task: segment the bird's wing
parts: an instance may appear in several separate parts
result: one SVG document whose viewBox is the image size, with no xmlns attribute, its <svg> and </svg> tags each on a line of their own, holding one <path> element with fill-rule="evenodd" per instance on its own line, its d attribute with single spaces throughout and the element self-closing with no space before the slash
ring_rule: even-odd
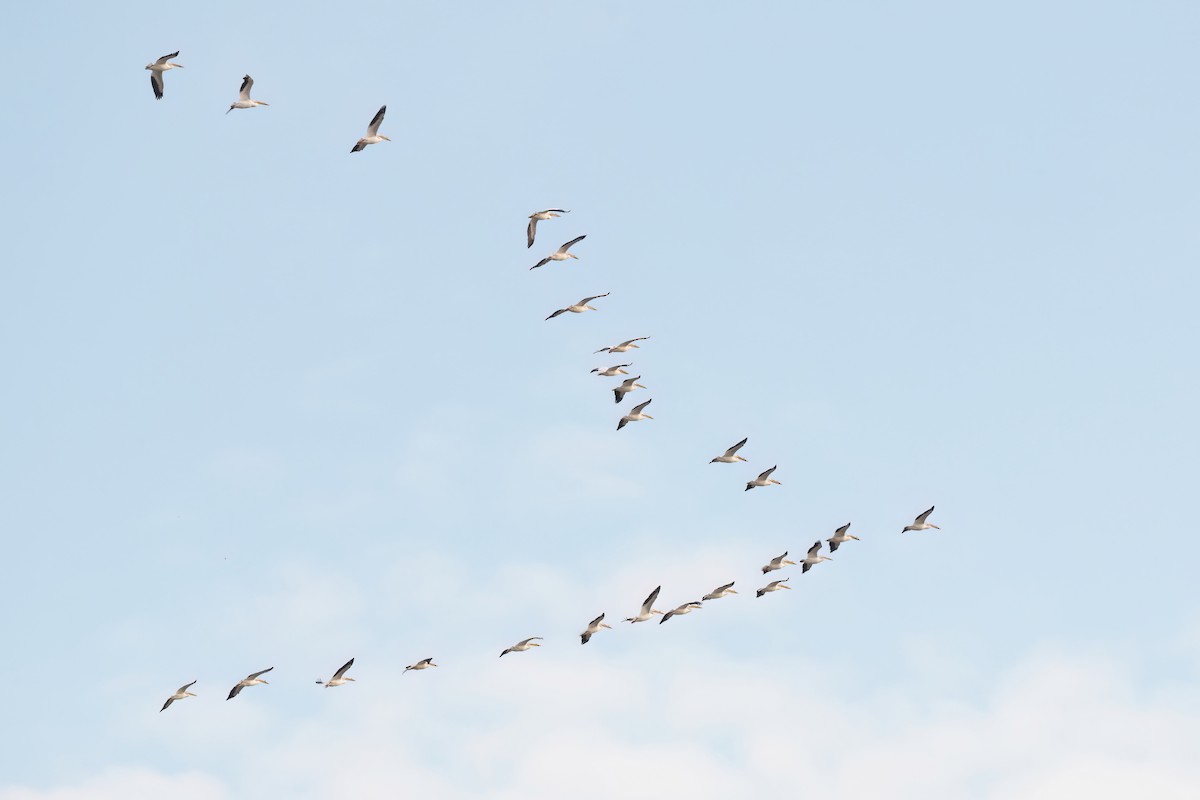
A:
<svg viewBox="0 0 1200 800">
<path fill-rule="evenodd" d="M 648 400 L 634 407 L 631 413 L 639 413 L 650 404 L 653 400 Z"/>
<path fill-rule="evenodd" d="M 519 642 L 519 645 L 526 645 L 535 640 L 540 640 L 544 637 L 530 637 Z"/>
<path fill-rule="evenodd" d="M 731 582 L 728 584 L 726 584 L 719 587 L 712 593 L 718 594 L 727 590 L 733 587 L 736 582 Z"/>
<path fill-rule="evenodd" d="M 589 623 L 589 627 L 594 627 L 599 625 L 605 618 L 605 614 L 603 613 Z"/>
<path fill-rule="evenodd" d="M 851 523 L 848 523 L 840 527 L 835 530 L 835 536 L 839 536 L 839 537 L 845 533 L 851 525 Z"/>
<path fill-rule="evenodd" d="M 162 707 L 159 712 L 164 711 L 171 705 L 174 700 L 173 696 L 167 699 Z"/>
<path fill-rule="evenodd" d="M 592 636 L 591 630 L 584 632 L 580 634 L 581 638 L 581 644 L 587 644 Z"/>
<path fill-rule="evenodd" d="M 352 153 L 359 152 L 365 149 L 366 145 L 362 140 L 359 140 L 351 150 Z"/>
<path fill-rule="evenodd" d="M 243 687 L 243 684 L 239 682 L 239 683 L 234 686 L 227 697 L 227 700 L 233 699 L 235 697 L 239 694 Z"/>
<path fill-rule="evenodd" d="M 250 91 L 254 81 L 249 75 L 245 75 L 239 91 L 239 100 L 249 100 Z"/>
<path fill-rule="evenodd" d="M 545 265 L 551 260 L 548 256 L 547 258 L 544 258 L 532 267 L 529 269 L 535 269 Z"/>
<path fill-rule="evenodd" d="M 155 63 L 160 65 L 164 64 L 172 58 L 179 56 L 179 51 L 163 56 L 157 59 Z"/>
<path fill-rule="evenodd" d="M 661 585 L 654 589 L 646 599 L 641 608 L 642 614 L 648 614 L 652 609 L 652 607 L 658 596 L 661 589 Z"/>
<path fill-rule="evenodd" d="M 819 552 L 822 546 L 822 542 L 819 540 L 807 550 L 807 557 L 811 558 L 815 557 Z"/>
<path fill-rule="evenodd" d="M 248 675 L 246 679 L 249 680 L 255 679 L 262 675 L 273 670 L 273 667 Z"/>
<path fill-rule="evenodd" d="M 725 453 L 726 458 L 727 457 L 735 455 L 739 449 L 745 445 L 748 441 L 748 437 L 747 437 L 728 449 Z"/>
<path fill-rule="evenodd" d="M 830 552 L 836 552 L 840 544 L 836 539 L 832 539 L 828 540 L 829 544 Z"/>
<path fill-rule="evenodd" d="M 557 252 L 561 254 L 567 252 L 571 246 L 586 238 L 586 235 L 582 235 L 562 245 Z"/>
<path fill-rule="evenodd" d="M 915 518 L 915 524 L 919 525 L 921 524 L 925 524 L 926 520 L 933 511 L 935 507 L 932 507 Z"/>
<path fill-rule="evenodd" d="M 552 212 L 563 213 L 571 213 L 567 210 L 554 208 L 552 209 L 546 209 L 535 213 L 538 214 L 544 214 Z"/>
<path fill-rule="evenodd" d="M 384 118 L 386 111 L 386 105 L 383 105 L 378 111 L 371 121 L 367 129 L 367 137 L 378 135 L 378 130 Z"/>
<path fill-rule="evenodd" d="M 567 312 L 567 309 L 559 309 L 554 312 L 545 319 L 547 321 L 558 316 Z"/>
<path fill-rule="evenodd" d="M 432 662 L 432 657 L 424 659 L 418 662 L 417 661 L 418 665 L 423 664 L 431 664 Z"/>
<path fill-rule="evenodd" d="M 155 95 L 156 99 L 162 99 L 164 92 L 163 79 L 161 71 L 151 71 L 151 78 L 152 88 Z"/>
<path fill-rule="evenodd" d="M 332 680 L 337 680 L 341 678 L 348 669 L 352 666 L 354 662 L 354 658 L 352 658 L 334 673 Z"/>
<path fill-rule="evenodd" d="M 577 305 L 584 305 L 588 303 L 593 300 L 602 298 L 610 295 L 612 293 L 608 292 L 600 295 L 587 297 L 582 299 Z"/>
<path fill-rule="evenodd" d="M 527 227 L 527 248 L 531 247 L 534 242 L 536 234 L 537 217 L 535 215 L 530 217 L 530 220 Z"/>
<path fill-rule="evenodd" d="M 763 472 L 758 476 L 758 480 L 763 480 L 769 477 L 777 468 L 777 466 L 773 466 L 773 467 Z"/>
<path fill-rule="evenodd" d="M 181 687 L 176 692 L 181 693 L 186 691 L 197 682 L 195 680 Z M 178 54 L 176 54 L 167 57 L 173 57 Z"/>
<path fill-rule="evenodd" d="M 773 565 L 777 565 L 781 564 L 783 560 L 787 557 L 788 553 L 786 550 L 784 553 L 777 557 L 772 559 L 770 563 Z"/>
<path fill-rule="evenodd" d="M 626 346 L 634 343 L 634 342 L 648 339 L 649 337 L 639 337 L 632 339 L 628 340 L 621 343 L 618 347 Z"/>
</svg>

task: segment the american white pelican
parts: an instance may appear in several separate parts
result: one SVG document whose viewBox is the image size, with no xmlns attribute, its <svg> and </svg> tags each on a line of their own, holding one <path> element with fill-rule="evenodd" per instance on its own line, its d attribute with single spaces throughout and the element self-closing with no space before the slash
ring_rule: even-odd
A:
<svg viewBox="0 0 1200 800">
<path fill-rule="evenodd" d="M 253 108 L 260 105 L 265 106 L 270 105 L 267 103 L 251 99 L 249 95 L 254 82 L 250 75 L 245 75 L 239 93 L 239 99 L 231 104 L 226 114 L 235 109 L 242 109 Z"/>
<path fill-rule="evenodd" d="M 763 472 L 756 478 L 748 482 L 746 486 L 746 491 L 756 487 L 764 487 L 772 484 L 781 485 L 779 481 L 770 478 L 771 474 L 777 469 L 777 465 Z"/>
<path fill-rule="evenodd" d="M 531 637 L 521 641 L 514 645 L 502 651 L 500 657 L 511 652 L 522 652 L 541 645 L 537 641 L 544 637 Z"/>
<path fill-rule="evenodd" d="M 637 388 L 648 388 L 636 382 L 641 377 L 640 375 L 635 377 L 624 380 L 618 387 L 614 388 L 615 402 L 619 404 L 623 399 L 626 394 L 633 391 Z"/>
<path fill-rule="evenodd" d="M 790 589 L 792 588 L 785 585 L 790 578 L 783 579 L 770 582 L 767 586 L 761 588 L 756 591 L 756 596 L 761 597 L 767 593 L 777 591 L 781 589 Z"/>
<path fill-rule="evenodd" d="M 174 701 L 197 696 L 187 690 L 197 682 L 195 680 L 177 689 L 175 693 L 168 698 L 160 710 L 165 711 Z"/>
<path fill-rule="evenodd" d="M 652 618 L 653 615 L 660 615 L 664 612 L 651 608 L 658 597 L 662 585 L 653 590 L 642 605 L 637 616 L 630 618 L 626 618 L 627 622 L 634 623 L 646 621 Z"/>
<path fill-rule="evenodd" d="M 412 670 L 423 670 L 432 667 L 440 666 L 434 663 L 432 657 L 422 660 L 410 666 L 406 666 L 404 672 Z"/>
<path fill-rule="evenodd" d="M 721 599 L 731 594 L 737 594 L 736 590 L 733 589 L 735 582 L 731 582 L 721 586 L 709 593 L 703 596 L 702 600 L 706 601 L 709 600 Z"/>
<path fill-rule="evenodd" d="M 852 523 L 847 524 L 836 529 L 834 536 L 826 540 L 829 544 L 829 548 L 830 552 L 836 552 L 839 546 L 849 540 L 860 540 L 859 537 L 849 534 L 848 529 Z"/>
<path fill-rule="evenodd" d="M 230 700 L 237 696 L 243 688 L 250 686 L 261 684 L 268 684 L 268 681 L 261 679 L 259 676 L 271 671 L 273 667 L 249 675 L 244 679 L 236 684 L 231 690 L 226 700 Z"/>
<path fill-rule="evenodd" d="M 607 347 L 599 349 L 595 353 L 605 352 L 614 354 L 628 351 L 635 348 L 640 349 L 636 342 L 648 339 L 649 337 L 638 337 L 621 343 L 621 344 L 611 347 Z"/>
<path fill-rule="evenodd" d="M 712 459 L 709 463 L 735 463 L 739 461 L 744 462 L 748 460 L 736 454 L 738 450 L 744 446 L 749 441 L 747 437 L 726 450 L 724 454 Z"/>
<path fill-rule="evenodd" d="M 584 632 L 580 633 L 581 639 L 581 644 L 586 644 L 590 641 L 591 637 L 602 629 L 611 629 L 611 627 L 602 621 L 605 619 L 605 614 L 603 613 L 590 622 Z"/>
<path fill-rule="evenodd" d="M 644 410 L 653 400 L 648 400 L 638 405 L 633 407 L 631 411 L 620 419 L 617 428 L 618 431 L 630 422 L 641 421 L 647 419 L 654 419 L 651 415 L 644 413 Z"/>
<path fill-rule="evenodd" d="M 807 572 L 810 568 L 823 561 L 828 561 L 833 559 L 827 557 L 818 555 L 823 543 L 819 540 L 811 546 L 802 562 L 802 574 Z"/>
<path fill-rule="evenodd" d="M 175 63 L 171 63 L 170 59 L 177 57 L 180 51 L 163 56 L 144 68 L 152 72 L 151 78 L 152 88 L 155 95 L 156 99 L 162 99 L 164 93 L 163 72 L 175 68 L 183 68 L 183 66 Z"/>
<path fill-rule="evenodd" d="M 659 622 L 660 625 L 674 616 L 685 615 L 703 607 L 702 601 L 694 601 L 680 605 L 663 615 Z"/>
<path fill-rule="evenodd" d="M 387 106 L 383 105 L 377 112 L 371 121 L 367 129 L 366 136 L 360 138 L 352 149 L 351 153 L 362 151 L 366 146 L 384 141 L 391 141 L 389 138 L 378 133 L 379 128 L 384 118 Z"/>
<path fill-rule="evenodd" d="M 628 375 L 629 373 L 622 368 L 630 366 L 632 364 L 621 364 L 608 367 L 603 369 L 597 368 L 592 369 L 591 372 L 594 373 L 601 377 L 614 377 L 620 374 Z"/>
<path fill-rule="evenodd" d="M 930 507 L 929 509 L 916 517 L 913 524 L 905 527 L 901 532 L 914 531 L 919 531 L 931 529 L 936 529 L 940 530 L 939 526 L 934 525 L 926 522 L 927 519 L 933 511 L 935 507 Z"/>
<path fill-rule="evenodd" d="M 531 247 L 535 240 L 537 221 L 546 220 L 559 217 L 562 214 L 569 213 L 569 210 L 557 209 L 548 209 L 529 215 L 529 222 L 527 228 L 527 248 Z"/>
<path fill-rule="evenodd" d="M 565 243 L 555 252 L 543 259 L 533 266 L 530 270 L 538 268 L 552 261 L 564 261 L 570 259 L 578 259 L 578 257 L 568 252 L 570 247 L 586 238 L 586 235 L 582 235 L 570 241 Z"/>
<path fill-rule="evenodd" d="M 609 296 L 610 293 L 605 293 L 601 295 L 586 297 L 576 303 L 565 308 L 557 310 L 546 318 L 547 321 L 567 312 L 578 313 L 582 313 L 587 310 L 599 310 L 587 304 L 593 300 Z"/>
<path fill-rule="evenodd" d="M 345 673 L 353 666 L 355 658 L 352 658 L 335 672 L 330 680 L 324 682 L 319 680 L 315 681 L 319 685 L 323 685 L 327 688 L 343 685 L 344 683 L 355 681 L 355 679 L 350 677 L 345 677 Z"/>
<path fill-rule="evenodd" d="M 763 574 L 782 569 L 786 565 L 795 565 L 796 562 L 785 559 L 789 553 L 786 551 L 782 554 L 774 558 L 766 565 L 761 568 Z"/>
</svg>

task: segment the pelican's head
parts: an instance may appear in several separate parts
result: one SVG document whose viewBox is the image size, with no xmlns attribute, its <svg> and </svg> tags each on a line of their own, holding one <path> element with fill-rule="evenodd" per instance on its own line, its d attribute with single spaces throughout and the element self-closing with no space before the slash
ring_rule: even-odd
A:
<svg viewBox="0 0 1200 800">
<path fill-rule="evenodd" d="M 350 677 L 345 677 L 344 680 L 353 682 L 354 681 L 357 679 Z"/>
<path fill-rule="evenodd" d="M 734 594 L 738 593 L 737 591 L 731 588 L 726 591 L 729 593 Z"/>
<path fill-rule="evenodd" d="M 739 461 L 745 462 L 749 460 L 745 458 L 740 456 L 735 456 L 735 458 Z"/>
<path fill-rule="evenodd" d="M 794 565 L 797 563 L 796 562 L 789 560 L 785 560 L 781 562 L 783 564 L 790 565 Z"/>
<path fill-rule="evenodd" d="M 268 681 L 261 679 L 260 678 L 258 682 L 262 684 L 268 684 Z"/>
<path fill-rule="evenodd" d="M 536 646 L 541 646 L 539 642 L 532 642 L 531 641 L 530 646 L 538 647 Z"/>
<path fill-rule="evenodd" d="M 940 530 L 940 528 L 939 526 L 933 525 L 931 524 L 929 527 Z"/>
<path fill-rule="evenodd" d="M 654 419 L 654 417 L 648 414 L 644 414 L 642 415 L 644 419 Z"/>
<path fill-rule="evenodd" d="M 265 102 L 261 101 L 254 101 L 255 105 L 268 106 L 269 106 L 269 104 Z"/>
<path fill-rule="evenodd" d="M 665 613 L 659 610 L 651 610 L 650 614 L 654 615 L 655 614 L 659 615 L 663 615 L 661 614 Z"/>
<path fill-rule="evenodd" d="M 777 485 L 783 485 L 779 481 L 772 479 L 771 478 L 770 483 Z"/>
<path fill-rule="evenodd" d="M 858 541 L 862 541 L 856 536 L 847 534 L 849 538 Z"/>
<path fill-rule="evenodd" d="M 435 663 L 431 662 L 430 661 L 429 666 L 436 667 L 440 666 Z"/>
<path fill-rule="evenodd" d="M 389 137 L 381 135 L 380 134 L 380 138 L 386 141 L 391 141 Z"/>
<path fill-rule="evenodd" d="M 604 628 L 611 629 L 611 626 L 605 623 L 600 623 L 599 627 Z"/>
<path fill-rule="evenodd" d="M 573 259 L 577 259 L 580 258 L 576 255 L 572 253 L 568 253 L 567 255 L 571 258 Z"/>
</svg>

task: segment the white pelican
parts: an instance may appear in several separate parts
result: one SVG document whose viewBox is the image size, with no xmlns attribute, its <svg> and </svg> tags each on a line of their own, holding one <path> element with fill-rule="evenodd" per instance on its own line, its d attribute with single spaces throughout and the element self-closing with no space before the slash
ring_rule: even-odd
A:
<svg viewBox="0 0 1200 800">
<path fill-rule="evenodd" d="M 698 601 L 694 601 L 680 605 L 663 615 L 659 622 L 660 625 L 674 616 L 683 615 L 687 614 L 694 610 L 699 609 L 703 607 L 702 602 Z"/>
<path fill-rule="evenodd" d="M 790 589 L 792 588 L 785 585 L 790 578 L 783 579 L 770 582 L 767 586 L 761 588 L 756 591 L 756 596 L 761 597 L 767 593 L 777 591 L 781 589 Z"/>
<path fill-rule="evenodd" d="M 511 652 L 522 652 L 541 645 L 536 640 L 542 639 L 542 637 L 531 637 L 521 641 L 501 652 L 500 657 Z"/>
<path fill-rule="evenodd" d="M 735 463 L 739 461 L 744 462 L 748 460 L 736 454 L 738 450 L 744 446 L 749 441 L 747 437 L 726 450 L 723 455 L 712 459 L 709 463 Z"/>
<path fill-rule="evenodd" d="M 626 618 L 627 622 L 634 623 L 646 621 L 652 618 L 653 615 L 660 615 L 664 612 L 651 608 L 658 597 L 662 585 L 653 590 L 642 605 L 640 611 L 637 616 L 630 618 Z"/>
<path fill-rule="evenodd" d="M 527 230 L 527 248 L 531 247 L 535 240 L 537 221 L 546 220 L 559 217 L 562 214 L 569 213 L 569 210 L 557 209 L 547 209 L 530 215 Z"/>
<path fill-rule="evenodd" d="M 732 594 L 738 594 L 733 588 L 735 582 L 731 582 L 728 584 L 722 585 L 708 594 L 704 595 L 702 599 L 703 601 L 720 599 Z"/>
<path fill-rule="evenodd" d="M 796 562 L 786 559 L 788 552 L 786 551 L 782 554 L 774 558 L 766 565 L 761 568 L 763 574 L 782 569 L 786 565 L 795 565 Z"/>
<path fill-rule="evenodd" d="M 164 91 L 163 78 L 163 72 L 175 68 L 183 68 L 183 65 L 172 63 L 169 60 L 178 56 L 180 51 L 178 51 L 161 57 L 144 68 L 152 72 L 151 79 L 152 86 L 156 99 L 162 99 Z"/>
<path fill-rule="evenodd" d="M 609 296 L 610 293 L 605 293 L 601 295 L 586 297 L 576 303 L 565 308 L 557 310 L 546 318 L 547 321 L 567 312 L 578 313 L 582 313 L 587 310 L 599 310 L 587 304 L 593 300 Z"/>
<path fill-rule="evenodd" d="M 323 685 L 328 688 L 342 685 L 347 682 L 352 682 L 356 679 L 349 677 L 345 677 L 345 673 L 353 666 L 355 658 L 352 658 L 335 672 L 330 680 L 323 682 L 319 680 L 315 681 L 319 685 Z"/>
<path fill-rule="evenodd" d="M 586 238 L 586 235 L 582 235 L 570 241 L 565 243 L 555 252 L 543 259 L 533 266 L 530 270 L 538 268 L 552 261 L 564 261 L 570 259 L 578 259 L 578 257 L 568 252 L 570 247 Z"/>
<path fill-rule="evenodd" d="M 584 632 L 580 633 L 581 639 L 581 644 L 586 644 L 590 641 L 591 637 L 602 629 L 611 629 L 611 627 L 602 621 L 606 618 L 603 612 L 602 614 L 590 622 Z"/>
<path fill-rule="evenodd" d="M 432 667 L 436 667 L 440 666 L 434 663 L 432 657 L 421 660 L 413 665 L 406 666 L 404 671 L 405 673 L 411 670 L 423 670 Z"/>
<path fill-rule="evenodd" d="M 237 696 L 244 687 L 262 684 L 268 684 L 268 681 L 261 679 L 259 676 L 271 671 L 273 667 L 249 675 L 244 679 L 236 684 L 231 690 L 226 700 L 230 700 Z"/>
<path fill-rule="evenodd" d="M 628 422 L 641 421 L 647 419 L 654 419 L 651 415 L 643 413 L 643 411 L 653 400 L 648 400 L 638 405 L 633 407 L 631 411 L 620 419 L 617 428 L 619 432 Z"/>
<path fill-rule="evenodd" d="M 620 374 L 630 374 L 622 368 L 630 366 L 632 364 L 621 364 L 608 367 L 603 369 L 597 368 L 592 369 L 591 372 L 594 373 L 601 377 L 614 377 Z"/>
<path fill-rule="evenodd" d="M 371 121 L 367 129 L 366 136 L 360 138 L 352 149 L 351 153 L 362 151 L 366 146 L 384 141 L 391 141 L 389 138 L 378 133 L 379 128 L 384 118 L 386 111 L 386 105 L 383 105 L 377 112 Z"/>
<path fill-rule="evenodd" d="M 755 479 L 747 483 L 746 487 L 746 491 L 756 487 L 764 487 L 772 484 L 781 485 L 779 481 L 770 478 L 771 474 L 777 469 L 777 465 L 763 472 Z"/>
<path fill-rule="evenodd" d="M 187 690 L 198 681 L 193 681 L 181 687 L 172 695 L 165 702 L 160 711 L 165 711 L 174 701 L 197 696 Z"/>
<path fill-rule="evenodd" d="M 648 388 L 636 382 L 641 377 L 640 375 L 635 377 L 624 380 L 618 387 L 614 388 L 615 402 L 619 404 L 623 399 L 626 394 L 633 391 L 637 388 Z"/>
<path fill-rule="evenodd" d="M 818 555 L 823 543 L 819 540 L 811 546 L 802 562 L 802 574 L 807 572 L 810 568 L 823 561 L 828 561 L 833 559 L 827 557 Z"/>
<path fill-rule="evenodd" d="M 249 95 L 254 82 L 250 75 L 245 75 L 239 93 L 239 99 L 231 104 L 226 114 L 235 109 L 240 109 L 253 108 L 260 105 L 265 106 L 270 105 L 267 103 L 251 99 Z"/>
<path fill-rule="evenodd" d="M 829 544 L 829 548 L 830 552 L 836 552 L 839 546 L 849 540 L 860 540 L 859 537 L 849 534 L 848 529 L 852 523 L 847 524 L 836 529 L 834 536 L 826 540 Z"/>
<path fill-rule="evenodd" d="M 916 517 L 913 524 L 905 527 L 901 532 L 914 531 L 919 531 L 931 529 L 936 529 L 940 530 L 939 526 L 934 525 L 926 522 L 927 519 L 933 511 L 935 507 L 930 507 L 929 509 Z"/>
<path fill-rule="evenodd" d="M 621 343 L 621 344 L 611 347 L 607 347 L 599 349 L 595 353 L 605 352 L 614 354 L 624 352 L 635 348 L 640 349 L 636 342 L 648 339 L 649 337 L 638 337 Z"/>
</svg>

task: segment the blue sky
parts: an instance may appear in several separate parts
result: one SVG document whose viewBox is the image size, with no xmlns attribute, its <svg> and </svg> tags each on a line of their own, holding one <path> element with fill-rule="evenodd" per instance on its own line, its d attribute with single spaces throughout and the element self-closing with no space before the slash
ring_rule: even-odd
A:
<svg viewBox="0 0 1200 800">
<path fill-rule="evenodd" d="M 541 797 L 784 791 L 798 778 L 821 797 L 979 797 L 1192 795 L 1196 781 L 1200 626 L 1190 503 L 1197 473 L 1195 318 L 1200 113 L 1193 97 L 1200 10 L 1190 3 L 950 3 L 532 4 L 122 4 L 28 4 L 9 13 L 0 60 L 12 78 L 4 115 L 6 253 L 0 312 L 6 384 L 0 470 L 4 532 L 4 717 L 19 735 L 0 754 L 2 800 L 156 797 Z M 667 608 L 736 578 L 744 593 L 667 624 L 604 632 L 582 649 L 574 636 L 600 611 L 623 618 L 660 582 Z M 849 520 L 861 538 L 778 594 L 755 600 L 758 566 L 785 549 L 799 553 Z M 611 384 L 588 370 L 632 359 L 656 418 L 617 432 Z M 142 66 L 174 48 L 182 51 L 157 103 Z M 573 209 L 524 247 L 526 214 L 553 206 Z M 388 104 L 384 143 L 349 154 L 377 107 Z M 246 72 L 269 107 L 224 114 Z M 331 693 L 313 686 L 352 655 L 359 682 Z M 597 312 L 542 321 L 553 309 L 605 291 Z M 222 700 L 237 679 L 270 665 L 273 684 Z M 940 532 L 898 535 L 913 516 L 936 502 Z M 527 268 L 580 233 L 579 261 Z M 633 336 L 653 337 L 626 360 L 591 353 Z M 743 493 L 744 481 L 775 463 L 783 486 Z M 163 698 L 192 678 L 200 697 L 158 714 Z M 748 466 L 707 463 L 745 435 Z M 545 647 L 497 661 L 500 649 L 535 634 Z M 402 666 L 433 654 L 443 668 L 401 677 Z"/>
</svg>

